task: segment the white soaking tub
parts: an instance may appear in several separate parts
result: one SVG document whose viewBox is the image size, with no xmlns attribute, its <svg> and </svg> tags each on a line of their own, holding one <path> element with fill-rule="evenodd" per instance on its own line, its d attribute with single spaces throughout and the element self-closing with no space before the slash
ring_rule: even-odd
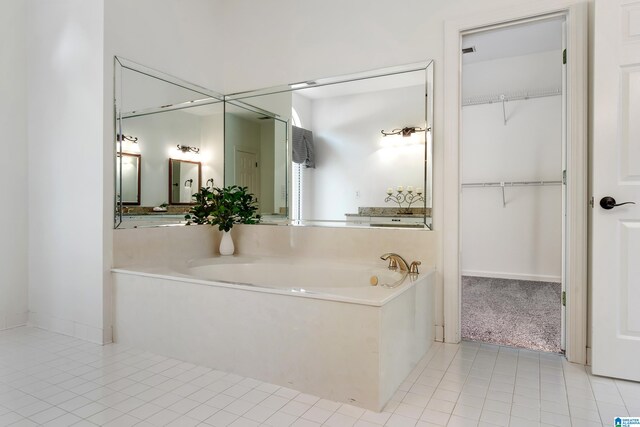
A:
<svg viewBox="0 0 640 427">
<path fill-rule="evenodd" d="M 272 257 L 233 256 L 194 260 L 173 266 L 114 269 L 114 340 L 171 357 L 254 378 L 374 410 L 381 410 L 433 342 L 434 321 L 434 273 L 426 268 L 417 276 L 388 270 L 383 260 L 369 264 Z M 372 276 L 377 279 L 378 286 L 371 286 Z"/>
</svg>

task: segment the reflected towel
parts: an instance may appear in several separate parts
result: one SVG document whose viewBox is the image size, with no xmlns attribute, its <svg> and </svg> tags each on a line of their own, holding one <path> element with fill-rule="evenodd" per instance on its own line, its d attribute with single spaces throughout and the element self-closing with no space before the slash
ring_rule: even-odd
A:
<svg viewBox="0 0 640 427">
<path fill-rule="evenodd" d="M 312 131 L 294 126 L 292 126 L 292 159 L 294 163 L 304 164 L 309 168 L 315 168 L 315 156 L 313 142 L 313 135 Z"/>
</svg>

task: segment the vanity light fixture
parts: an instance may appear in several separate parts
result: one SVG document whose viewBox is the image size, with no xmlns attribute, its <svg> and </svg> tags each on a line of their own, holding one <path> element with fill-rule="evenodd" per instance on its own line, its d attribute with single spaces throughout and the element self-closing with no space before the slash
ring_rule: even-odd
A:
<svg viewBox="0 0 640 427">
<path fill-rule="evenodd" d="M 199 155 L 200 149 L 201 148 L 188 146 L 178 144 L 176 148 L 184 153 L 192 152 Z"/>
<path fill-rule="evenodd" d="M 387 132 L 383 130 L 381 130 L 382 135 L 384 136 L 401 135 L 404 137 L 410 137 L 413 133 L 420 132 L 426 132 L 424 131 L 428 129 L 417 127 L 405 127 L 401 129 L 397 128 Z"/>
<path fill-rule="evenodd" d="M 118 134 L 117 137 L 117 141 L 120 142 L 127 141 L 138 144 L 138 138 L 133 136 L 121 134 Z"/>
<path fill-rule="evenodd" d="M 187 188 L 191 188 L 193 183 L 193 179 L 187 179 L 184 184 L 184 187 Z"/>
</svg>

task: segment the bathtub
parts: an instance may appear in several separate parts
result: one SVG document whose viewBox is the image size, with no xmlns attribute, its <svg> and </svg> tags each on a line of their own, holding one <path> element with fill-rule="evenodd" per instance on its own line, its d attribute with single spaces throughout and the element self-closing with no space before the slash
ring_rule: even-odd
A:
<svg viewBox="0 0 640 427">
<path fill-rule="evenodd" d="M 434 331 L 434 272 L 426 268 L 417 276 L 388 270 L 385 262 L 358 263 L 270 257 L 232 256 L 187 261 L 168 266 L 129 267 L 112 270 L 114 290 L 114 340 L 163 355 L 284 386 L 330 399 L 354 404 L 372 410 L 380 411 L 431 345 Z"/>
</svg>

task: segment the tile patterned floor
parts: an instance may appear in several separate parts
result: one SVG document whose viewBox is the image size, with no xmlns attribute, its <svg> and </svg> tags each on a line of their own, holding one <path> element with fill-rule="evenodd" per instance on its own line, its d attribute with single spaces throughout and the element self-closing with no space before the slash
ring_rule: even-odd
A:
<svg viewBox="0 0 640 427">
<path fill-rule="evenodd" d="M 612 426 L 614 416 L 640 416 L 640 384 L 591 376 L 585 367 L 567 363 L 561 356 L 511 348 L 467 342 L 457 345 L 436 343 L 403 384 L 382 413 L 376 413 L 248 378 L 222 372 L 119 345 L 99 346 L 69 337 L 27 327 L 0 331 L 0 426 L 165 426 L 330 426 L 389 426 L 393 427 L 414 426 L 560 426 Z"/>
</svg>

